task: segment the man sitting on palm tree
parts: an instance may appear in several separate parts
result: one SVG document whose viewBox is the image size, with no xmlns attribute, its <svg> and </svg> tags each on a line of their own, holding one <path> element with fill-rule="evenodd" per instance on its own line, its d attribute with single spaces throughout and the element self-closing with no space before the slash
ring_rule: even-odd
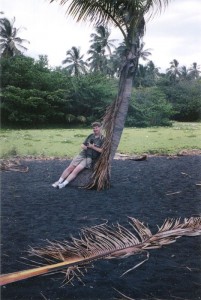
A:
<svg viewBox="0 0 201 300">
<path fill-rule="evenodd" d="M 104 137 L 101 133 L 101 123 L 99 122 L 94 122 L 93 124 L 92 122 L 93 133 L 88 136 L 85 140 L 81 146 L 82 150 L 72 161 L 68 167 L 64 170 L 59 180 L 52 184 L 53 187 L 61 189 L 71 182 L 72 180 L 76 178 L 79 173 L 85 168 L 91 168 L 92 166 L 93 161 L 98 159 L 102 151 L 102 146 L 104 141 Z"/>
</svg>

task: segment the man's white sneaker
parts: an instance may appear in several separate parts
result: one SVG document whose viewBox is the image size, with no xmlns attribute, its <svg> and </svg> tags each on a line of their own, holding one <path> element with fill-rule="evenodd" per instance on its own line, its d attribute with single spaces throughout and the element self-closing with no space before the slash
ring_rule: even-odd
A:
<svg viewBox="0 0 201 300">
<path fill-rule="evenodd" d="M 61 189 L 65 187 L 66 185 L 66 183 L 64 181 L 62 184 L 61 182 L 58 186 L 60 190 Z"/>
<path fill-rule="evenodd" d="M 57 188 L 59 185 L 60 184 L 59 181 L 57 181 L 51 185 L 53 186 L 51 187 Z"/>
</svg>

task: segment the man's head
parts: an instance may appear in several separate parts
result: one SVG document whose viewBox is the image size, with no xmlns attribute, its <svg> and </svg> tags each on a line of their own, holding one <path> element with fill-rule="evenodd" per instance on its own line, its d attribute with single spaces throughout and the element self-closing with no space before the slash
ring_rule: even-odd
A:
<svg viewBox="0 0 201 300">
<path fill-rule="evenodd" d="M 91 125 L 93 129 L 93 131 L 95 135 L 99 135 L 101 131 L 101 123 L 99 122 L 93 122 Z"/>
<path fill-rule="evenodd" d="M 96 121 L 91 124 L 92 128 L 97 127 L 101 127 L 102 126 L 100 122 Z"/>
</svg>

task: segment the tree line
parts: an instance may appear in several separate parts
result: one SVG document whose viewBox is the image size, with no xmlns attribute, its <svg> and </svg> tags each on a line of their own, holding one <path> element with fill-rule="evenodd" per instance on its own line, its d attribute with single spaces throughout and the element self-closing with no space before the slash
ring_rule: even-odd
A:
<svg viewBox="0 0 201 300">
<path fill-rule="evenodd" d="M 107 106 L 111 104 L 117 93 L 119 76 L 127 48 L 125 41 L 115 48 L 114 41 L 110 39 L 110 31 L 108 27 L 101 25 L 95 27 L 95 32 L 91 34 L 90 47 L 87 53 L 88 57 L 85 61 L 80 49 L 74 46 L 66 52 L 66 56 L 62 62 L 62 67 L 50 68 L 48 62 L 48 57 L 41 54 L 37 60 L 22 54 L 27 48 L 23 45 L 28 42 L 18 37 L 19 31 L 14 25 L 15 19 L 11 21 L 4 17 L 0 19 L 1 37 L 1 84 L 2 88 L 1 95 L 1 103 L 2 125 L 36 126 L 45 125 L 45 126 L 62 124 L 67 126 L 72 125 L 85 125 L 96 119 L 101 119 Z M 139 56 L 139 62 L 133 82 L 131 99 L 126 120 L 126 125 L 143 127 L 147 126 L 170 125 L 172 120 L 185 121 L 199 121 L 201 114 L 201 86 L 200 71 L 196 62 L 188 68 L 184 66 L 180 67 L 179 63 L 175 58 L 170 62 L 170 66 L 165 73 L 160 72 L 160 68 L 156 67 L 153 61 L 149 60 L 151 49 L 144 49 L 145 43 L 141 43 L 138 50 Z M 147 62 L 142 65 L 141 60 Z"/>
</svg>

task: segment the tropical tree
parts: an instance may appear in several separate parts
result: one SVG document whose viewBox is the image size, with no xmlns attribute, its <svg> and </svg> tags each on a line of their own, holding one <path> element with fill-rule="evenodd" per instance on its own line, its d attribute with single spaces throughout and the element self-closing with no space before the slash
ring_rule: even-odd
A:
<svg viewBox="0 0 201 300">
<path fill-rule="evenodd" d="M 186 66 L 182 66 L 180 69 L 180 73 L 182 81 L 183 80 L 188 80 L 189 77 L 187 67 Z"/>
<path fill-rule="evenodd" d="M 139 50 L 138 49 L 139 54 L 138 54 L 141 59 L 145 61 L 149 60 L 148 57 L 149 55 L 150 57 L 151 53 L 150 51 L 153 49 L 148 48 L 150 49 L 144 49 L 145 44 L 143 41 L 140 45 Z"/>
<path fill-rule="evenodd" d="M 92 38 L 90 42 L 91 42 L 96 45 L 100 45 L 101 48 L 104 53 L 106 49 L 107 50 L 108 50 L 110 57 L 112 53 L 111 50 L 111 48 L 115 48 L 114 44 L 112 43 L 116 41 L 115 39 L 110 40 L 109 37 L 111 33 L 107 26 L 100 25 L 98 26 L 96 26 L 95 31 L 96 29 L 96 33 L 93 33 L 89 36 Z"/>
<path fill-rule="evenodd" d="M 60 4 L 70 3 L 67 9 L 67 14 L 70 14 L 78 20 L 88 20 L 92 23 L 106 25 L 110 23 L 119 28 L 126 44 L 126 51 L 120 71 L 119 87 L 118 94 L 115 100 L 107 110 L 103 120 L 103 124 L 106 137 L 101 157 L 96 164 L 94 173 L 93 174 L 93 184 L 89 187 L 97 186 L 98 190 L 109 186 L 110 178 L 110 171 L 111 163 L 120 141 L 126 118 L 132 89 L 133 79 L 137 71 L 139 56 L 139 51 L 141 44 L 141 39 L 144 34 L 146 21 L 145 20 L 145 16 L 148 12 L 149 17 L 169 3 L 169 0 L 102 0 L 98 1 L 84 0 L 59 0 Z M 51 3 L 57 0 L 50 0 Z"/>
<path fill-rule="evenodd" d="M 140 63 L 138 64 L 138 68 L 137 73 L 133 81 L 133 86 L 136 87 L 147 87 L 156 86 L 156 84 L 159 78 L 160 78 L 159 67 L 158 69 L 152 61 L 148 61 L 148 63 L 144 65 Z"/>
<path fill-rule="evenodd" d="M 171 126 L 170 118 L 173 114 L 172 104 L 167 101 L 165 93 L 155 86 L 150 87 L 134 89 L 133 88 L 131 103 L 129 107 L 128 116 L 126 120 L 126 125 L 131 126 L 139 127 L 158 126 Z"/>
<path fill-rule="evenodd" d="M 0 21 L 0 49 L 2 57 L 12 57 L 16 55 L 21 55 L 25 50 L 26 52 L 27 48 L 21 44 L 26 43 L 24 42 L 29 43 L 29 41 L 22 39 L 18 36 L 18 34 L 21 29 L 21 28 L 18 29 L 14 27 L 15 19 L 15 17 L 11 22 L 9 19 L 5 18 L 1 18 Z"/>
<path fill-rule="evenodd" d="M 155 66 L 156 65 L 152 62 L 154 61 L 149 61 L 146 66 L 147 68 L 146 81 L 146 85 L 148 86 L 152 86 L 156 85 L 156 84 L 160 77 L 159 68 Z"/>
<path fill-rule="evenodd" d="M 175 59 L 173 59 L 170 63 L 170 67 L 168 68 L 166 73 L 170 80 L 175 83 L 175 82 L 179 80 L 181 76 L 181 68 L 179 66 L 179 62 Z"/>
<path fill-rule="evenodd" d="M 120 57 L 121 57 L 122 60 L 125 56 L 126 54 L 126 47 L 125 40 L 123 43 L 122 41 L 116 49 L 116 54 Z"/>
<path fill-rule="evenodd" d="M 118 75 L 118 71 L 121 65 L 121 62 L 125 60 L 124 59 L 126 55 L 127 51 L 127 47 L 125 42 L 121 42 L 117 48 L 116 48 L 114 52 L 110 58 L 114 67 L 114 73 L 117 73 Z M 144 47 L 145 43 L 143 41 L 140 45 L 140 47 L 138 50 L 139 62 L 141 58 L 143 61 L 149 60 L 148 57 L 149 56 L 151 55 L 151 49 L 146 49 L 145 51 Z"/>
<path fill-rule="evenodd" d="M 108 60 L 107 65 L 109 69 L 109 76 L 114 77 L 119 77 L 120 68 L 125 55 L 126 47 L 125 43 L 123 42 L 121 43 L 120 43 L 118 47 L 113 51 L 109 59 Z"/>
<path fill-rule="evenodd" d="M 118 77 L 119 75 L 119 71 L 120 63 L 121 59 L 117 53 L 116 50 L 115 50 L 107 61 L 107 75 L 110 77 Z"/>
<path fill-rule="evenodd" d="M 113 43 L 116 40 L 110 40 L 109 38 L 110 34 L 110 30 L 106 27 L 102 25 L 100 25 L 95 28 L 96 32 L 90 35 L 91 39 L 90 42 L 92 43 L 88 52 L 91 56 L 87 59 L 90 63 L 90 67 L 91 71 L 99 71 L 106 74 L 110 73 L 108 64 L 107 53 L 108 51 L 110 58 L 112 54 L 111 49 L 113 47 L 115 47 Z"/>
<path fill-rule="evenodd" d="M 62 62 L 62 64 L 66 64 L 68 65 L 64 68 L 69 71 L 70 75 L 72 75 L 79 76 L 80 74 L 87 73 L 87 68 L 86 70 L 87 64 L 83 59 L 83 55 L 80 54 L 80 48 L 73 46 L 71 49 L 66 52 L 66 57 Z"/>
<path fill-rule="evenodd" d="M 201 72 L 199 69 L 199 67 L 196 62 L 194 62 L 191 67 L 188 71 L 188 74 L 191 79 L 198 79 Z"/>
<path fill-rule="evenodd" d="M 87 61 L 89 63 L 90 69 L 91 71 L 96 72 L 100 71 L 102 73 L 106 73 L 105 71 L 107 64 L 107 59 L 103 50 L 100 44 L 92 44 L 90 47 L 90 48 L 87 53 L 90 55 Z"/>
<path fill-rule="evenodd" d="M 172 104 L 174 112 L 173 116 L 172 114 L 172 119 L 178 121 L 189 122 L 193 122 L 200 121 L 201 117 L 201 89 L 200 80 L 182 80 L 176 84 L 167 86 L 167 85 L 160 86 L 160 90 L 164 92 L 166 96 L 165 96 L 168 102 Z"/>
<path fill-rule="evenodd" d="M 141 64 L 139 64 L 138 67 L 137 73 L 135 78 L 136 80 L 135 79 L 134 84 L 136 87 L 140 87 L 144 86 L 145 81 L 147 73 L 147 66 L 145 66 Z"/>
</svg>

